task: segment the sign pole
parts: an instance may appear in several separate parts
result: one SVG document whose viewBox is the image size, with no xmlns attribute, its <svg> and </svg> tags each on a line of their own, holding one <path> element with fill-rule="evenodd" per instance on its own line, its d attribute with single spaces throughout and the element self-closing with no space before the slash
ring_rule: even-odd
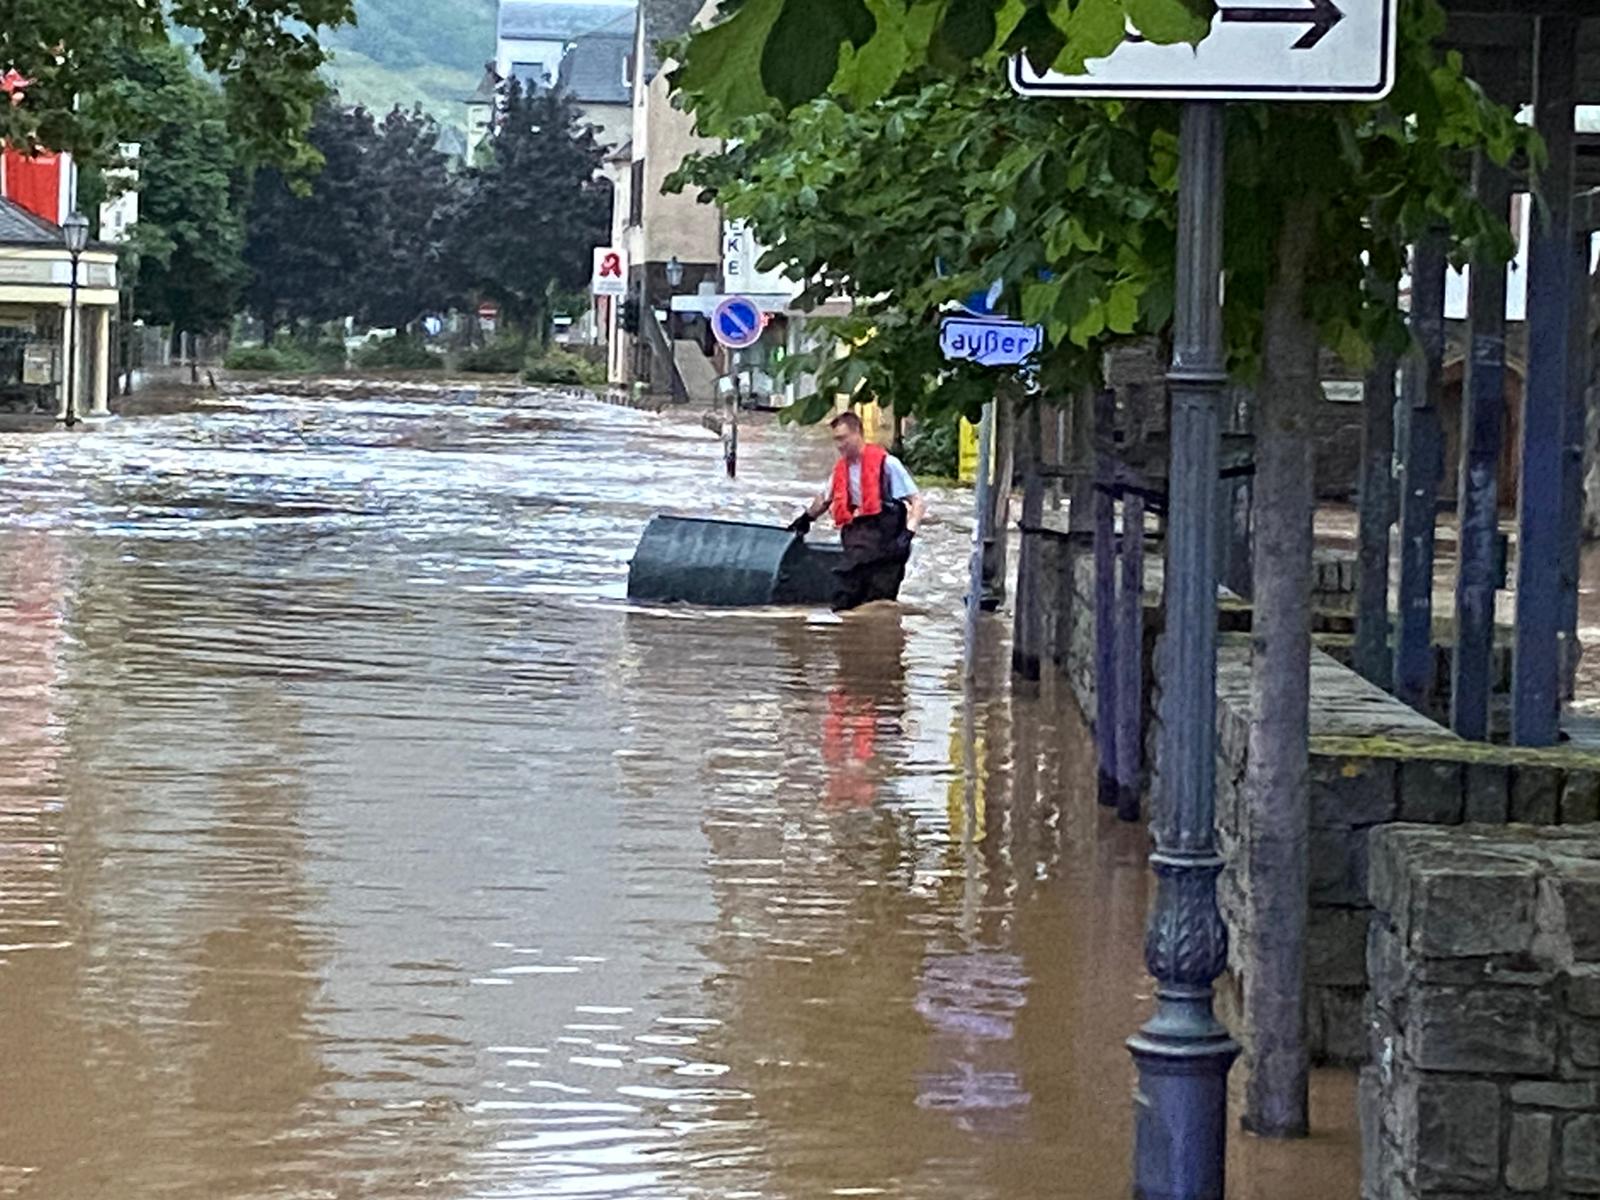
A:
<svg viewBox="0 0 1600 1200">
<path fill-rule="evenodd" d="M 983 410 L 980 426 L 974 508 L 975 524 L 965 619 L 965 677 L 970 680 L 976 673 L 978 631 L 982 610 L 983 588 L 983 572 L 989 511 L 992 505 L 992 463 L 996 414 L 996 401 L 990 401 Z"/>
<path fill-rule="evenodd" d="M 1171 405 L 1170 505 L 1166 563 L 1167 645 L 1162 756 L 1165 794 L 1154 815 L 1156 895 L 1146 943 L 1147 966 L 1156 980 L 1157 1012 L 1128 1043 L 1139 1073 L 1135 1120 L 1135 1195 L 1142 1200 L 1222 1200 L 1225 1180 L 1227 1077 L 1239 1049 L 1213 1011 L 1214 982 L 1227 965 L 1227 932 L 1217 905 L 1216 883 L 1223 864 L 1215 843 L 1216 507 L 1221 399 L 1227 380 L 1222 327 L 1221 282 L 1224 203 L 1225 105 L 1209 101 L 1188 101 L 1182 111 L 1177 276 L 1173 358 L 1168 376 Z"/>
</svg>

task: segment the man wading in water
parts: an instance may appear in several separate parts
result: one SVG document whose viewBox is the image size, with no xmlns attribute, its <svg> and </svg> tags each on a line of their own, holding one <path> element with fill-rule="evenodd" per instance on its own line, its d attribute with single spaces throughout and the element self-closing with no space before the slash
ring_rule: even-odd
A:
<svg viewBox="0 0 1600 1200">
<path fill-rule="evenodd" d="M 913 541 L 927 508 L 909 472 L 899 460 L 866 439 L 861 420 L 854 412 L 844 412 L 830 422 L 839 456 L 830 484 L 788 528 L 804 537 L 816 517 L 829 511 L 840 531 L 845 557 L 832 605 L 835 611 L 847 611 L 875 601 L 896 599 L 903 581 Z"/>
</svg>

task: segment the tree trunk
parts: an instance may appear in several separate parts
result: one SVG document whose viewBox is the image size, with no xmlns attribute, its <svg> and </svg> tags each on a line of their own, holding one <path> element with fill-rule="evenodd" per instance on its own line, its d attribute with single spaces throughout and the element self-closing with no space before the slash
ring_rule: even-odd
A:
<svg viewBox="0 0 1600 1200">
<path fill-rule="evenodd" d="M 1319 337 L 1304 308 L 1307 261 L 1316 237 L 1318 203 L 1309 196 L 1290 204 L 1278 239 L 1276 278 L 1266 297 L 1261 389 L 1258 401 L 1255 487 L 1252 712 L 1246 782 L 1245 895 L 1250 914 L 1244 998 L 1252 1051 L 1244 1124 L 1265 1137 L 1298 1137 L 1308 1133 L 1308 1055 L 1305 1032 L 1305 975 L 1309 874 L 1309 801 L 1308 776 L 1310 617 L 1314 506 L 1312 417 L 1317 386 Z"/>
</svg>

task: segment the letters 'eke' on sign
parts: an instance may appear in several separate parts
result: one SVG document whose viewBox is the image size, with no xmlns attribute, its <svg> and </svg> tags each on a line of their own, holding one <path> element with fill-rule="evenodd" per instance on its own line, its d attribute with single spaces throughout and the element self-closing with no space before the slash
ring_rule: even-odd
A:
<svg viewBox="0 0 1600 1200">
<path fill-rule="evenodd" d="M 725 299 L 716 307 L 711 320 L 713 333 L 721 344 L 731 349 L 744 349 L 754 345 L 761 338 L 765 322 L 760 307 L 746 297 L 732 296 Z"/>
<path fill-rule="evenodd" d="M 984 366 L 1020 366 L 1036 356 L 1044 342 L 1043 328 L 1014 321 L 976 318 L 949 317 L 942 322 L 940 337 L 941 349 L 947 361 L 969 361 Z"/>
<path fill-rule="evenodd" d="M 1021 56 L 1012 62 L 1012 83 L 1020 94 L 1032 96 L 1123 97 L 1230 100 L 1377 101 L 1393 88 L 1397 42 L 1397 0 L 1220 0 L 1211 33 L 1197 45 L 1159 45 L 1131 37 L 1107 57 L 1087 62 L 1084 74 L 1039 73 Z"/>
</svg>

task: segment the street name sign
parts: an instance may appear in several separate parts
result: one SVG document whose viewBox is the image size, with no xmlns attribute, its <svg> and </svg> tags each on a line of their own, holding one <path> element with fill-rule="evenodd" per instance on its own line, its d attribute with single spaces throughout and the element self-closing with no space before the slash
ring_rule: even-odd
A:
<svg viewBox="0 0 1600 1200">
<path fill-rule="evenodd" d="M 711 322 L 714 335 L 721 344 L 730 349 L 744 349 L 756 344 L 761 338 L 765 323 L 761 308 L 753 301 L 743 296 L 729 296 L 718 304 L 712 315 Z"/>
<path fill-rule="evenodd" d="M 946 361 L 969 361 L 984 366 L 1013 366 L 1025 364 L 1038 353 L 1044 342 L 1044 328 L 1015 321 L 986 318 L 948 317 L 941 324 L 940 345 Z"/>
<path fill-rule="evenodd" d="M 1387 95 L 1394 85 L 1399 0 L 1220 0 L 1211 33 L 1195 47 L 1187 44 L 1158 45 L 1133 36 L 1105 58 L 1090 60 L 1081 75 L 1036 71 L 1023 55 L 1014 58 L 1011 68 L 1012 87 L 1024 96 L 1304 101 L 1376 101 Z"/>
<path fill-rule="evenodd" d="M 593 295 L 620 297 L 629 294 L 627 259 L 625 253 L 617 249 L 597 246 L 594 250 L 592 285 Z"/>
</svg>

